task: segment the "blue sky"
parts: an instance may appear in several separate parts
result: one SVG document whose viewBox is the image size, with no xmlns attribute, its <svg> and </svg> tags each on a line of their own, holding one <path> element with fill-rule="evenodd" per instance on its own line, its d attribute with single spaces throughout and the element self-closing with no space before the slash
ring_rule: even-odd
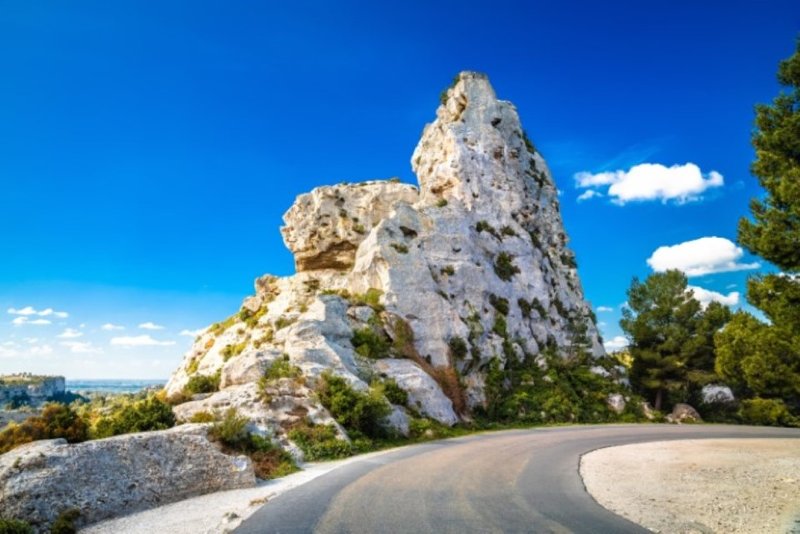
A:
<svg viewBox="0 0 800 534">
<path fill-rule="evenodd" d="M 0 3 L 0 251 L 0 373 L 24 370 L 65 374 L 69 377 L 166 378 L 190 344 L 190 332 L 235 312 L 257 275 L 291 273 L 294 267 L 278 231 L 282 215 L 297 195 L 319 185 L 395 176 L 414 183 L 409 160 L 425 122 L 433 120 L 439 94 L 458 70 L 486 71 L 500 97 L 515 102 L 527 132 L 548 161 L 560 190 L 563 215 L 586 293 L 594 306 L 613 308 L 597 314 L 607 340 L 619 335 L 619 309 L 632 276 L 646 277 L 653 269 L 647 261 L 658 248 L 715 236 L 735 241 L 736 222 L 759 189 L 748 169 L 753 156 L 749 140 L 755 103 L 769 101 L 777 93 L 776 62 L 792 54 L 800 23 L 798 2 L 440 2 L 402 2 L 388 7 L 379 2 L 32 2 L 19 0 Z M 695 248 L 706 254 L 706 269 L 691 265 L 692 246 L 662 253 L 657 266 L 680 264 L 698 273 L 689 283 L 727 296 L 740 291 L 755 259 L 717 242 L 703 241 Z M 578 172 L 605 183 L 592 189 L 604 196 L 577 201 L 588 189 L 575 187 Z M 650 170 L 668 182 L 682 175 L 689 184 L 681 191 L 655 190 Z"/>
</svg>

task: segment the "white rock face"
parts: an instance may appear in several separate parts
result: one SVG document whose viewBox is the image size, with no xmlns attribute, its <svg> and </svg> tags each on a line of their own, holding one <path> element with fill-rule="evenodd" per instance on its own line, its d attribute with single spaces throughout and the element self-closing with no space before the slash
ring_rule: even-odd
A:
<svg viewBox="0 0 800 534">
<path fill-rule="evenodd" d="M 623 394 L 615 393 L 611 394 L 607 397 L 607 403 L 610 409 L 616 413 L 620 414 L 624 412 L 627 404 Z"/>
<path fill-rule="evenodd" d="M 704 404 L 729 404 L 735 402 L 735 397 L 730 387 L 722 385 L 715 385 L 711 384 L 703 387 L 701 391 L 702 400 Z"/>
<path fill-rule="evenodd" d="M 221 374 L 221 391 L 208 398 L 176 407 L 179 418 L 188 419 L 194 412 L 238 405 L 259 426 L 281 438 L 298 413 L 315 413 L 321 422 L 325 411 L 310 394 L 319 375 L 327 370 L 347 379 L 356 389 L 365 390 L 376 377 L 392 378 L 408 393 L 410 409 L 449 425 L 469 417 L 469 411 L 484 404 L 484 383 L 490 360 L 497 359 L 503 367 L 510 358 L 538 358 L 546 350 L 565 353 L 583 328 L 594 357 L 604 356 L 589 305 L 585 300 L 559 212 L 558 195 L 546 163 L 527 138 L 513 104 L 498 99 L 484 74 L 462 72 L 431 124 L 426 126 L 411 162 L 419 180 L 419 188 L 391 181 L 321 187 L 299 197 L 284 217 L 283 240 L 294 254 L 297 274 L 287 277 L 263 276 L 256 281 L 256 294 L 245 299 L 241 313 L 203 332 L 167 385 L 169 395 L 180 394 L 192 374 Z M 280 406 L 258 401 L 251 386 L 278 355 L 287 354 L 291 364 L 300 368 L 307 381 L 284 397 Z M 384 343 L 376 360 L 366 347 L 353 347 L 354 332 L 370 332 Z M 389 420 L 397 430 L 405 430 L 396 408 Z"/>
<path fill-rule="evenodd" d="M 0 456 L 0 492 L 3 516 L 22 517 L 31 522 L 37 532 L 49 532 L 48 525 L 63 511 L 75 507 L 82 512 L 76 524 L 84 525 L 117 515 L 145 509 L 206 493 L 253 486 L 255 478 L 250 460 L 244 456 L 229 456 L 221 453 L 205 436 L 205 429 L 198 424 L 163 431 L 140 433 L 70 445 L 62 439 L 39 441 L 24 445 Z"/>
</svg>

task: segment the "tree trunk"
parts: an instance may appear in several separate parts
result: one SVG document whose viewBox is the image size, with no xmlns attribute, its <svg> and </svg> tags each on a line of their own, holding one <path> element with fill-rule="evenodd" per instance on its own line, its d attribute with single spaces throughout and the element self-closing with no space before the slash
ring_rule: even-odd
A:
<svg viewBox="0 0 800 534">
<path fill-rule="evenodd" d="M 656 393 L 655 406 L 654 405 L 655 410 L 661 411 L 662 402 L 663 398 L 663 389 L 659 388 Z"/>
</svg>

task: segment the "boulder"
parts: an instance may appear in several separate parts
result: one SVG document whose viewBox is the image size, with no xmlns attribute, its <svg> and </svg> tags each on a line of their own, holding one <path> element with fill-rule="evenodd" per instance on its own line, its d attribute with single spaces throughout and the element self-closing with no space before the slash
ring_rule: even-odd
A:
<svg viewBox="0 0 800 534">
<path fill-rule="evenodd" d="M 451 426 L 458 422 L 458 418 L 454 410 L 452 402 L 443 392 L 434 379 L 415 363 L 409 360 L 395 359 L 383 359 L 375 363 L 375 370 L 380 374 L 395 380 L 400 388 L 408 392 L 408 404 L 419 412 L 432 418 L 443 424 Z"/>
<path fill-rule="evenodd" d="M 112 517 L 154 507 L 206 493 L 253 486 L 255 482 L 253 467 L 248 457 L 225 455 L 207 439 L 203 425 L 189 425 L 164 431 L 131 434 L 71 445 L 62 439 L 39 441 L 24 445 L 0 456 L 0 494 L 2 498 L 2 516 L 28 520 L 37 532 L 49 532 L 48 527 L 61 512 L 74 508 L 81 512 L 76 524 L 84 525 Z"/>
<path fill-rule="evenodd" d="M 701 395 L 703 403 L 709 405 L 723 405 L 730 404 L 735 402 L 735 397 L 730 387 L 723 385 L 715 385 L 711 384 L 703 387 L 701 391 Z"/>
<path fill-rule="evenodd" d="M 692 406 L 682 403 L 680 403 L 675 405 L 671 413 L 666 418 L 668 422 L 680 424 L 685 423 L 695 423 L 702 422 L 702 419 L 697 411 Z"/>
<path fill-rule="evenodd" d="M 623 395 L 618 393 L 613 394 L 609 394 L 606 401 L 608 406 L 611 410 L 617 414 L 620 414 L 624 412 L 626 407 L 626 401 Z"/>
</svg>

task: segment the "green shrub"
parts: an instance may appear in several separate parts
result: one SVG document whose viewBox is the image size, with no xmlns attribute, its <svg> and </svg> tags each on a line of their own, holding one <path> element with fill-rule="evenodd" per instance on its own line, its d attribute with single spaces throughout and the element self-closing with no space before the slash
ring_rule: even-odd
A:
<svg viewBox="0 0 800 534">
<path fill-rule="evenodd" d="M 389 356 L 389 351 L 391 346 L 389 340 L 381 333 L 376 332 L 371 326 L 367 326 L 354 331 L 351 340 L 356 352 L 362 356 L 373 359 L 385 358 Z"/>
<path fill-rule="evenodd" d="M 526 147 L 529 153 L 534 154 L 536 153 L 536 149 L 532 142 L 529 138 L 527 134 L 523 129 L 521 132 L 521 136 Z"/>
<path fill-rule="evenodd" d="M 85 441 L 88 437 L 88 425 L 71 407 L 55 403 L 45 405 L 41 415 L 30 417 L 21 423 L 10 423 L 0 433 L 0 455 L 20 445 L 38 440 L 46 439 L 63 438 L 72 443 Z"/>
<path fill-rule="evenodd" d="M 342 426 L 350 432 L 355 431 L 371 438 L 385 437 L 387 433 L 383 425 L 383 419 L 391 412 L 391 408 L 381 393 L 373 389 L 366 393 L 355 390 L 346 379 L 326 371 L 321 376 L 317 388 L 317 395 L 321 403 Z"/>
<path fill-rule="evenodd" d="M 230 344 L 225 346 L 219 353 L 223 356 L 223 360 L 226 361 L 242 353 L 248 344 L 248 339 L 242 342 L 237 344 Z"/>
<path fill-rule="evenodd" d="M 20 520 L 0 518 L 0 534 L 33 534 L 33 529 L 28 522 Z"/>
<path fill-rule="evenodd" d="M 80 510 L 73 508 L 61 512 L 51 526 L 50 531 L 51 534 L 74 534 L 77 532 L 77 528 L 74 523 L 80 517 Z"/>
<path fill-rule="evenodd" d="M 533 307 L 531 303 L 520 297 L 517 302 L 521 312 L 522 316 L 526 318 L 530 318 Z"/>
<path fill-rule="evenodd" d="M 490 225 L 487 221 L 481 219 L 476 225 L 476 230 L 479 234 L 485 231 L 492 235 L 497 239 L 502 240 L 501 235 L 496 231 L 494 227 Z"/>
<path fill-rule="evenodd" d="M 354 305 L 359 306 L 368 306 L 378 312 L 383 311 L 384 308 L 380 301 L 384 291 L 376 288 L 370 288 L 363 294 L 355 294 L 349 297 L 350 302 Z"/>
<path fill-rule="evenodd" d="M 294 379 L 302 377 L 302 371 L 299 367 L 292 365 L 288 354 L 283 354 L 281 358 L 275 359 L 265 371 L 263 378 L 267 380 L 277 380 L 283 378 L 290 378 Z"/>
<path fill-rule="evenodd" d="M 189 420 L 190 423 L 210 423 L 216 421 L 216 417 L 211 413 L 207 411 L 199 411 L 192 415 L 192 416 Z"/>
<path fill-rule="evenodd" d="M 500 314 L 507 315 L 509 312 L 509 301 L 505 298 L 499 297 L 491 293 L 489 299 L 491 304 Z"/>
<path fill-rule="evenodd" d="M 508 281 L 516 274 L 520 272 L 519 268 L 513 264 L 513 257 L 506 252 L 500 252 L 497 257 L 494 264 L 494 270 L 498 277 L 504 281 Z"/>
<path fill-rule="evenodd" d="M 297 319 L 284 317 L 283 316 L 278 318 L 275 322 L 274 327 L 275 331 L 277 331 L 287 327 L 296 322 Z"/>
<path fill-rule="evenodd" d="M 229 317 L 221 322 L 215 323 L 210 326 L 208 330 L 215 336 L 219 336 L 221 334 L 236 322 L 238 318 L 238 314 Z"/>
<path fill-rule="evenodd" d="M 253 312 L 246 308 L 242 308 L 239 313 L 239 319 L 246 324 L 251 328 L 255 328 L 258 324 L 259 320 L 266 314 L 268 310 L 267 306 L 262 306 L 254 312 Z"/>
<path fill-rule="evenodd" d="M 354 231 L 359 234 L 363 234 L 362 235 L 366 233 L 366 230 L 363 224 L 358 223 L 353 225 L 353 231 Z"/>
<path fill-rule="evenodd" d="M 442 208 L 440 207 L 444 207 L 448 205 L 448 201 L 446 199 L 442 198 L 437 201 L 436 206 Z"/>
<path fill-rule="evenodd" d="M 507 327 L 507 323 L 506 319 L 504 315 L 498 313 L 495 318 L 495 320 L 492 328 L 492 332 L 503 338 L 508 338 Z"/>
<path fill-rule="evenodd" d="M 220 373 L 219 371 L 213 375 L 202 375 L 198 374 L 191 376 L 183 390 L 189 395 L 204 393 L 211 393 L 219 390 L 220 378 Z"/>
<path fill-rule="evenodd" d="M 563 252 L 560 257 L 562 264 L 571 268 L 577 269 L 578 266 L 577 261 L 573 253 L 569 252 Z"/>
<path fill-rule="evenodd" d="M 797 418 L 793 417 L 789 410 L 783 401 L 778 399 L 770 399 L 754 398 L 741 401 L 740 415 L 744 423 L 753 425 L 776 426 L 796 426 L 798 422 Z"/>
<path fill-rule="evenodd" d="M 468 347 L 466 341 L 462 338 L 458 336 L 453 336 L 448 342 L 450 354 L 455 360 L 461 360 L 465 358 L 468 352 Z"/>
<path fill-rule="evenodd" d="M 453 266 L 451 265 L 447 265 L 449 266 L 442 267 L 439 272 L 443 275 L 452 276 L 455 274 L 455 270 Z"/>
<path fill-rule="evenodd" d="M 386 378 L 381 381 L 372 383 L 372 387 L 377 389 L 382 392 L 382 393 L 391 404 L 402 406 L 406 406 L 408 402 L 408 393 L 398 385 L 394 378 Z"/>
<path fill-rule="evenodd" d="M 154 396 L 128 404 L 117 407 L 112 413 L 102 416 L 95 424 L 92 433 L 92 438 L 97 439 L 118 435 L 139 432 L 161 430 L 173 427 L 175 423 L 175 418 L 170 405 Z"/>
<path fill-rule="evenodd" d="M 334 425 L 315 425 L 310 420 L 306 420 L 289 430 L 288 437 L 303 451 L 305 459 L 311 461 L 337 459 L 353 455 L 353 450 L 350 443 L 339 438 Z"/>
<path fill-rule="evenodd" d="M 517 237 L 518 234 L 516 232 L 513 228 L 507 225 L 501 228 L 501 234 L 506 236 L 510 236 Z"/>
<path fill-rule="evenodd" d="M 209 428 L 209 435 L 213 440 L 218 441 L 231 448 L 237 450 L 246 450 L 249 444 L 249 434 L 247 427 L 249 423 L 249 419 L 244 416 L 240 416 L 235 408 L 231 407 Z"/>
<path fill-rule="evenodd" d="M 403 254 L 407 254 L 408 252 L 408 248 L 405 244 L 397 243 L 391 243 L 390 245 L 393 249 L 399 253 Z"/>
</svg>

